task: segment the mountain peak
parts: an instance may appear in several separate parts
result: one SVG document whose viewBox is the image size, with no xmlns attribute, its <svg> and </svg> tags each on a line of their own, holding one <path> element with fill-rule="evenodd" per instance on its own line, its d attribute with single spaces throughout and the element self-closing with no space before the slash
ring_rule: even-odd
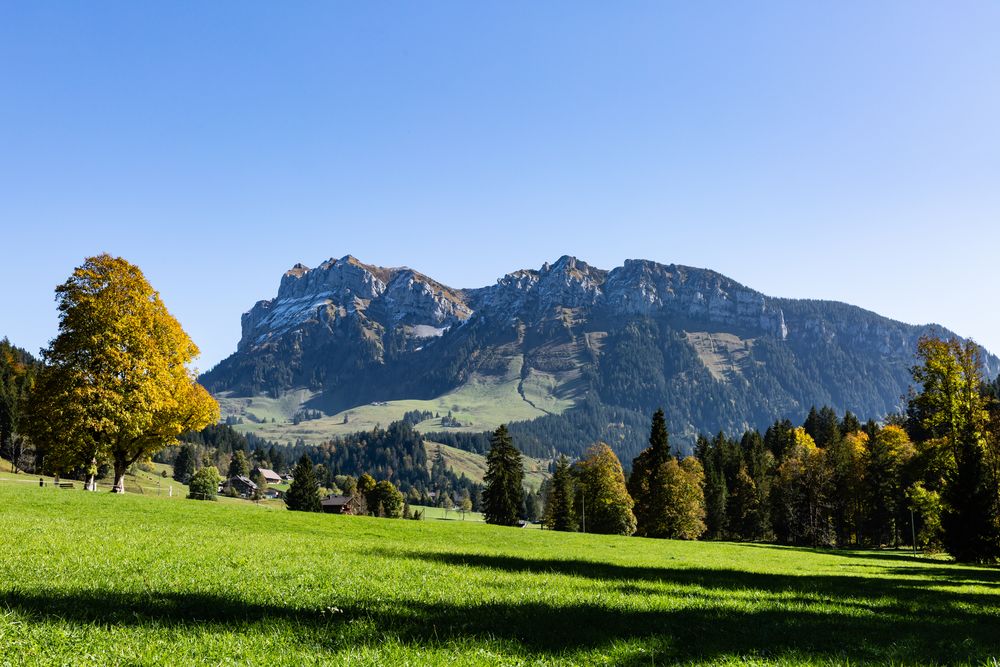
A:
<svg viewBox="0 0 1000 667">
<path fill-rule="evenodd" d="M 776 418 L 803 412 L 813 403 L 875 417 L 897 410 L 908 386 L 917 341 L 921 335 L 952 336 L 950 332 L 903 324 L 845 304 L 768 297 L 711 270 L 637 259 L 606 272 L 568 254 L 537 269 L 516 270 L 484 289 L 453 290 L 412 269 L 372 267 L 349 255 L 311 269 L 299 263 L 283 275 L 276 298 L 256 303 L 243 317 L 243 335 L 236 353 L 205 375 L 206 387 L 215 392 L 232 391 L 240 396 L 308 389 L 333 413 L 375 401 L 440 398 L 468 387 L 480 407 L 486 394 L 514 411 L 504 418 L 556 417 L 564 409 L 598 410 L 583 421 L 597 426 L 621 423 L 620 413 L 639 425 L 660 405 L 668 411 L 672 431 L 688 443 L 697 432 L 737 431 L 748 426 L 764 427 Z M 587 432 L 586 438 L 621 440 L 624 434 L 614 430 Z M 984 355 L 987 376 L 996 376 L 1000 360 Z M 641 428 L 630 435 L 636 448 L 643 443 Z"/>
</svg>

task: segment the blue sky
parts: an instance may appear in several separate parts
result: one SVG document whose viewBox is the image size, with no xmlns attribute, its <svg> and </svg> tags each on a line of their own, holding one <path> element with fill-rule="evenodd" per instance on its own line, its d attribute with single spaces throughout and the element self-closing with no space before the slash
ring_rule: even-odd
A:
<svg viewBox="0 0 1000 667">
<path fill-rule="evenodd" d="M 350 253 L 376 265 L 410 265 L 454 287 L 486 286 L 505 273 L 571 254 L 608 269 L 631 257 L 709 267 L 771 295 L 842 300 L 912 323 L 939 322 L 1000 352 L 1000 316 L 995 305 L 1000 214 L 1000 4 L 989 2 L 700 3 L 462 2 L 382 3 L 65 3 L 7 2 L 0 5 L 0 332 L 34 352 L 56 333 L 54 289 L 86 256 L 107 250 L 139 264 L 204 353 L 198 365 L 205 370 L 235 349 L 241 312 L 275 293 L 281 273 L 297 261 L 311 266 Z"/>
</svg>

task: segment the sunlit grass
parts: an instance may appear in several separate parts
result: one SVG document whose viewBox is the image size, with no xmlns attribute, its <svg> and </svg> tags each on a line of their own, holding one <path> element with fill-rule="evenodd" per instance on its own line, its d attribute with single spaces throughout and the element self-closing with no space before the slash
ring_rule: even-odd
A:
<svg viewBox="0 0 1000 667">
<path fill-rule="evenodd" d="M 270 511 L 252 505 L 169 501 L 157 497 L 66 492 L 0 483 L 0 664 L 609 664 L 983 664 L 1000 653 L 1000 571 L 962 567 L 899 553 L 823 552 L 756 545 L 662 541 L 499 528 L 472 521 L 407 521 Z"/>
</svg>

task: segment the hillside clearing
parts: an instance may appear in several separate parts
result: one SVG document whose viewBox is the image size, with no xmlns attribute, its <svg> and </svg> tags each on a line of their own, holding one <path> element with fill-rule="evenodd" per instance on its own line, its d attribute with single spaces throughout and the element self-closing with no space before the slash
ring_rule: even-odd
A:
<svg viewBox="0 0 1000 667">
<path fill-rule="evenodd" d="M 1000 570 L 950 565 L 893 552 L 826 552 L 748 544 L 675 542 L 498 528 L 471 521 L 408 521 L 268 511 L 249 505 L 167 500 L 161 497 L 66 492 L 0 483 L 0 639 L 4 661 L 20 664 L 607 664 L 930 664 L 982 664 L 1000 653 Z"/>
<path fill-rule="evenodd" d="M 334 437 L 387 426 L 411 411 L 428 411 L 435 414 L 434 418 L 422 421 L 415 427 L 421 431 L 483 432 L 512 421 L 531 420 L 550 414 L 560 414 L 574 405 L 573 400 L 558 396 L 560 384 L 566 379 L 532 370 L 522 380 L 521 373 L 523 359 L 519 356 L 511 359 L 507 373 L 495 376 L 475 375 L 458 389 L 429 400 L 414 399 L 396 400 L 361 405 L 317 419 L 303 420 L 296 424 L 291 420 L 298 411 L 307 410 L 317 395 L 304 390 L 290 392 L 277 399 L 264 396 L 238 397 L 223 393 L 218 396 L 223 418 L 230 417 L 244 420 L 233 426 L 242 433 L 252 433 L 269 440 L 284 443 L 302 440 L 308 444 L 318 444 Z M 462 426 L 442 426 L 442 420 L 449 412 Z"/>
<path fill-rule="evenodd" d="M 478 483 L 482 483 L 487 468 L 485 455 L 468 451 L 431 441 L 424 441 L 427 454 L 427 466 L 430 471 L 438 447 L 440 447 L 445 465 L 457 475 L 464 475 L 468 478 Z M 548 461 L 521 455 L 524 466 L 524 484 L 526 488 L 538 490 L 544 480 L 550 476 L 548 470 Z"/>
</svg>

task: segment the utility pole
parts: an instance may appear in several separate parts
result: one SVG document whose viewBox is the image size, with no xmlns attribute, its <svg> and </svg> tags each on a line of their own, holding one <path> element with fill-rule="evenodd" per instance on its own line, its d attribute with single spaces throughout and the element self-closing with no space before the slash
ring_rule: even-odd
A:
<svg viewBox="0 0 1000 667">
<path fill-rule="evenodd" d="M 911 506 L 911 529 L 912 543 L 913 555 L 916 556 L 917 552 L 915 534 L 915 530 L 914 511 Z"/>
<path fill-rule="evenodd" d="M 582 531 L 585 535 L 586 531 L 586 524 L 585 501 L 585 489 L 581 489 L 582 511 Z"/>
</svg>

